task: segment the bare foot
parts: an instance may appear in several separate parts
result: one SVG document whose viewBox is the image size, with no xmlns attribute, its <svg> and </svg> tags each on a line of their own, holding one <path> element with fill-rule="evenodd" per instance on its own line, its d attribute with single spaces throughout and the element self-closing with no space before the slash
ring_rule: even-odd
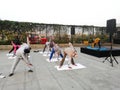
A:
<svg viewBox="0 0 120 90">
<path fill-rule="evenodd" d="M 58 67 L 61 68 L 61 66 Z"/>
<path fill-rule="evenodd" d="M 72 69 L 72 67 L 68 66 L 69 69 Z"/>
<path fill-rule="evenodd" d="M 31 63 L 28 65 L 33 66 Z"/>
<path fill-rule="evenodd" d="M 53 61 L 49 60 L 50 63 Z"/>
<path fill-rule="evenodd" d="M 74 64 L 72 65 L 76 66 L 78 65 Z"/>
</svg>

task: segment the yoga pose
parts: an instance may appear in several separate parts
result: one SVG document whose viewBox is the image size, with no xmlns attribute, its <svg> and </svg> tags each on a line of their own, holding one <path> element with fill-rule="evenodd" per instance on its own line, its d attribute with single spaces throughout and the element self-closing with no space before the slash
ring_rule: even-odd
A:
<svg viewBox="0 0 120 90">
<path fill-rule="evenodd" d="M 64 51 L 64 55 L 60 63 L 59 69 L 60 68 L 61 68 L 65 60 L 66 56 L 68 56 L 68 68 L 73 68 L 70 66 L 70 62 L 71 64 L 76 66 L 76 64 L 74 62 L 73 57 L 77 57 L 77 55 L 78 57 L 77 52 L 73 46 L 72 43 L 69 43 L 69 47 L 65 48 Z"/>
<path fill-rule="evenodd" d="M 54 38 L 51 36 L 48 42 L 46 42 L 44 47 L 43 52 L 44 54 L 46 47 L 47 49 L 48 52 L 51 51 L 51 50 L 53 47 L 55 43 L 54 42 Z"/>
<path fill-rule="evenodd" d="M 12 41 L 11 42 L 11 43 L 13 47 L 9 52 L 10 54 L 13 50 L 13 57 L 16 53 L 16 50 L 21 46 L 16 44 Z"/>
<path fill-rule="evenodd" d="M 30 63 L 29 58 L 30 57 L 28 57 L 31 49 L 28 37 L 27 35 L 27 43 L 23 43 L 20 47 L 16 52 L 16 57 L 12 66 L 9 76 L 13 76 L 14 74 L 14 70 L 15 72 L 16 67 L 20 60 L 23 60 L 28 67 L 29 68 L 28 72 L 33 72 L 32 67 L 33 65 Z"/>
<path fill-rule="evenodd" d="M 51 51 L 50 48 L 50 42 L 46 42 L 44 47 L 43 52 L 44 53 L 46 48 L 47 48 L 47 52 Z"/>
<path fill-rule="evenodd" d="M 63 56 L 61 52 L 61 48 L 56 44 L 55 44 L 51 51 L 50 58 L 49 57 L 50 62 L 53 56 L 53 54 L 56 54 L 57 55 L 57 59 L 58 59 L 60 55 L 63 59 Z"/>
<path fill-rule="evenodd" d="M 100 38 L 95 38 L 92 46 L 93 47 L 97 46 L 96 45 L 97 43 L 100 49 L 101 47 L 101 43 Z"/>
<path fill-rule="evenodd" d="M 30 62 L 28 56 L 30 52 L 31 49 L 29 45 L 25 43 L 24 42 L 16 52 L 16 57 L 12 66 L 9 76 L 15 75 L 14 74 L 14 70 L 15 72 L 16 67 L 20 60 L 23 60 L 27 65 L 29 69 L 28 71 L 31 72 L 33 72 L 31 69 L 32 64 Z"/>
</svg>

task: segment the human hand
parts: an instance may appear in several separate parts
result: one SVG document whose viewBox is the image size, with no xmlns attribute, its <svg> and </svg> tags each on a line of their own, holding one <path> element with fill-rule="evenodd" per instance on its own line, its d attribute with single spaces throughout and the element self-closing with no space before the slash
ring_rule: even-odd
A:
<svg viewBox="0 0 120 90">
<path fill-rule="evenodd" d="M 28 65 L 33 66 L 31 63 Z"/>
</svg>

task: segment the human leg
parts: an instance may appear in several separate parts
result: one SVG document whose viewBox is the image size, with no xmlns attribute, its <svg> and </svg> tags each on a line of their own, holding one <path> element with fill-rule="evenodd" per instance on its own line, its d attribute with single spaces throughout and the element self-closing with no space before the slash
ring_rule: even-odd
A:
<svg viewBox="0 0 120 90">
<path fill-rule="evenodd" d="M 101 42 L 99 40 L 98 45 L 100 49 L 101 47 Z"/>
<path fill-rule="evenodd" d="M 53 55 L 55 52 L 53 47 L 52 49 L 49 60 L 51 60 L 53 56 Z"/>
<path fill-rule="evenodd" d="M 17 56 L 12 66 L 9 76 L 15 75 L 14 74 L 14 70 L 15 72 L 16 67 L 20 60 L 20 58 L 17 58 Z"/>
<path fill-rule="evenodd" d="M 61 52 L 60 55 L 62 59 L 63 57 L 62 53 Z"/>
<path fill-rule="evenodd" d="M 73 58 L 71 58 L 71 64 L 77 66 L 75 63 Z"/>
<path fill-rule="evenodd" d="M 44 52 L 47 46 L 46 43 L 43 49 L 43 53 Z"/>
<path fill-rule="evenodd" d="M 60 67 L 61 69 L 61 67 L 63 64 L 67 55 L 64 51 L 64 55 L 60 63 L 59 69 Z"/>
<path fill-rule="evenodd" d="M 70 57 L 68 57 L 68 68 L 73 68 L 70 66 L 72 58 Z"/>
</svg>

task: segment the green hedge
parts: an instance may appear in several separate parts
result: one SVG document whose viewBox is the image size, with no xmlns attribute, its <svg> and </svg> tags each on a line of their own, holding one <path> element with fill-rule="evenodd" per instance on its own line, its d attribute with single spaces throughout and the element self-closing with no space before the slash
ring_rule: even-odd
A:
<svg viewBox="0 0 120 90">
<path fill-rule="evenodd" d="M 10 45 L 11 43 L 11 41 L 5 40 L 0 40 L 0 45 Z"/>
</svg>

